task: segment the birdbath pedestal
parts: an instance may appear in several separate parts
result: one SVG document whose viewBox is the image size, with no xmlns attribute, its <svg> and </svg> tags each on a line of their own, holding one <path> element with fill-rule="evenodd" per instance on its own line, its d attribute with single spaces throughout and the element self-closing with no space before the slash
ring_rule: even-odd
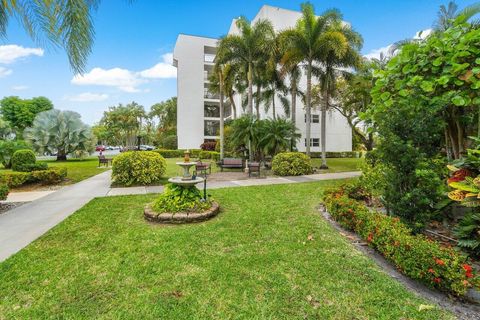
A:
<svg viewBox="0 0 480 320">
<path fill-rule="evenodd" d="M 176 162 L 176 164 L 183 168 L 183 173 L 182 180 L 192 180 L 192 177 L 189 171 L 190 169 L 190 167 L 195 166 L 195 163 L 193 162 Z"/>
</svg>

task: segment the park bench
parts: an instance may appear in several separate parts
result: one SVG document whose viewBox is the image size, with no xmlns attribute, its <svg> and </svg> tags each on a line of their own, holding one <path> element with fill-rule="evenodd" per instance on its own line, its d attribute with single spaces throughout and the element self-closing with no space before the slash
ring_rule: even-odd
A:
<svg viewBox="0 0 480 320">
<path fill-rule="evenodd" d="M 257 176 L 260 177 L 260 163 L 258 162 L 250 162 L 248 164 L 249 171 L 248 173 L 250 178 L 252 173 L 257 173 Z"/>
<path fill-rule="evenodd" d="M 218 162 L 218 164 L 219 168 L 220 166 L 222 173 L 224 168 L 239 169 L 243 169 L 243 160 L 240 158 L 224 158 Z"/>
<path fill-rule="evenodd" d="M 202 172 L 206 175 L 208 169 L 209 174 L 211 174 L 211 167 L 210 163 L 206 162 L 205 162 L 200 161 L 196 162 L 196 171 L 198 172 Z"/>
<path fill-rule="evenodd" d="M 99 161 L 99 165 L 97 166 L 102 167 L 100 166 L 105 165 L 105 167 L 107 167 L 111 165 L 112 160 L 111 158 L 107 158 L 103 155 L 99 155 L 98 157 Z"/>
</svg>

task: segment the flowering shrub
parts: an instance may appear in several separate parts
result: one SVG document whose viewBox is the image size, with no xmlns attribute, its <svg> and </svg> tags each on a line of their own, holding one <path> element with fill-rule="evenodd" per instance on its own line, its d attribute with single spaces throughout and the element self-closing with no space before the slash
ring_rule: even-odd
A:
<svg viewBox="0 0 480 320">
<path fill-rule="evenodd" d="M 469 287 L 480 285 L 480 279 L 470 265 L 467 257 L 451 248 L 441 246 L 435 242 L 421 235 L 412 235 L 411 231 L 399 218 L 388 216 L 378 212 L 369 210 L 364 204 L 356 200 L 349 198 L 343 188 L 327 191 L 324 196 L 324 202 L 329 212 L 336 221 L 344 227 L 355 232 L 368 242 L 369 246 L 380 252 L 385 258 L 394 263 L 398 270 L 410 277 L 440 290 L 447 291 L 459 296 L 464 295 Z"/>
</svg>

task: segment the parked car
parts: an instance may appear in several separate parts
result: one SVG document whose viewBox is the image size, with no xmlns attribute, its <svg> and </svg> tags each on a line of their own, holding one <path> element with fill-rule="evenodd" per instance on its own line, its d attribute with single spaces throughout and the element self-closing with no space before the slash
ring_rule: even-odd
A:
<svg viewBox="0 0 480 320">
<path fill-rule="evenodd" d="M 154 147 L 149 145 L 140 145 L 140 150 L 143 151 L 149 151 L 154 150 Z"/>
<path fill-rule="evenodd" d="M 95 151 L 100 152 L 100 151 L 104 151 L 106 150 L 105 146 L 101 145 L 97 145 L 95 149 Z"/>
</svg>

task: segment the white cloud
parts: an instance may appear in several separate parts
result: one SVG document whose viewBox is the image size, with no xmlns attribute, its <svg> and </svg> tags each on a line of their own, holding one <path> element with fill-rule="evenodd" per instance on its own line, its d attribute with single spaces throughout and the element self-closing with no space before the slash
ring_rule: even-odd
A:
<svg viewBox="0 0 480 320">
<path fill-rule="evenodd" d="M 393 44 L 392 44 L 376 49 L 370 51 L 368 54 L 364 55 L 365 58 L 370 59 L 374 58 L 379 59 L 381 53 L 382 53 L 387 56 L 389 55 L 389 51 Z M 415 33 L 415 35 L 411 38 L 417 40 L 422 40 L 427 38 L 433 31 L 432 29 L 424 29 L 426 30 L 421 30 Z"/>
<path fill-rule="evenodd" d="M 95 102 L 107 100 L 109 96 L 106 94 L 100 94 L 88 92 L 87 92 L 72 96 L 68 96 L 66 99 L 70 101 L 77 102 Z"/>
<path fill-rule="evenodd" d="M 13 71 L 10 69 L 6 69 L 8 68 L 2 67 L 0 65 L 0 78 L 5 77 L 11 74 L 12 74 Z"/>
<path fill-rule="evenodd" d="M 138 86 L 146 81 L 139 77 L 137 73 L 124 69 L 120 68 L 104 69 L 98 67 L 93 69 L 89 72 L 85 74 L 75 76 L 71 81 L 72 84 L 79 85 L 94 85 L 116 87 L 121 90 L 127 92 L 138 92 L 137 86 Z"/>
<path fill-rule="evenodd" d="M 11 86 L 12 90 L 19 91 L 25 90 L 29 88 L 28 86 L 22 85 L 18 85 L 16 86 L 12 86 L 12 88 Z"/>
<path fill-rule="evenodd" d="M 176 68 L 172 65 L 173 59 L 173 53 L 167 53 L 162 56 L 163 61 L 148 69 L 141 71 L 140 74 L 142 77 L 147 78 L 163 79 L 168 78 L 176 78 L 177 72 Z"/>
<path fill-rule="evenodd" d="M 44 50 L 40 48 L 27 48 L 17 45 L 2 45 L 0 48 L 0 63 L 6 64 L 10 64 L 14 62 L 19 59 L 27 57 L 32 55 L 39 56 L 43 56 Z"/>
<path fill-rule="evenodd" d="M 140 92 L 147 92 L 149 91 L 138 89 L 139 86 L 154 79 L 176 78 L 176 68 L 172 66 L 173 56 L 172 52 L 162 55 L 162 61 L 152 67 L 139 72 L 129 70 L 117 67 L 110 69 L 105 69 L 98 67 L 94 68 L 89 72 L 82 75 L 75 76 L 71 81 L 72 84 L 79 85 L 90 85 L 116 87 L 120 90 L 131 93 Z"/>
</svg>

